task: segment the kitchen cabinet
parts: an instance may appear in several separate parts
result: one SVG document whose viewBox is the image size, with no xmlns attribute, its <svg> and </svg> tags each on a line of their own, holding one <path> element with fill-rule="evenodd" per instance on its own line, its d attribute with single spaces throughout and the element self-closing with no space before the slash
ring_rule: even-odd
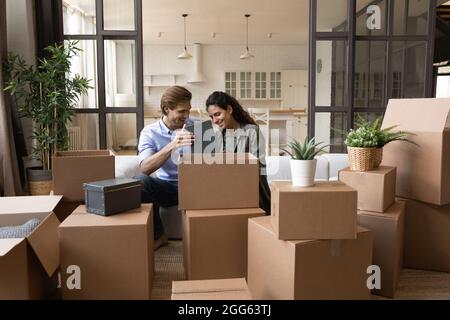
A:
<svg viewBox="0 0 450 320">
<path fill-rule="evenodd" d="M 282 97 L 282 72 L 278 71 L 227 71 L 225 74 L 225 92 L 226 92 L 239 100 L 275 100 L 280 101 Z"/>
<path fill-rule="evenodd" d="M 283 109 L 294 108 L 307 108 L 308 104 L 308 70 L 283 70 L 281 79 L 282 87 L 282 101 L 281 105 Z"/>
</svg>

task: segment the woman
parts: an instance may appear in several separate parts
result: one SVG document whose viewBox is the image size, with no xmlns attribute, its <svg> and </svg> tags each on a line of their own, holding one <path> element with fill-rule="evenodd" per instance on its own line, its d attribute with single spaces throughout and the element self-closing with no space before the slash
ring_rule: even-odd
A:
<svg viewBox="0 0 450 320">
<path fill-rule="evenodd" d="M 265 148 L 264 139 L 259 128 L 254 120 L 243 108 L 235 98 L 224 92 L 215 91 L 209 96 L 206 102 L 206 110 L 210 116 L 213 123 L 220 127 L 222 135 L 223 147 L 223 152 L 240 153 L 250 153 L 259 159 L 260 167 L 259 191 L 260 197 L 260 207 L 270 215 L 270 189 L 268 185 L 266 173 Z"/>
</svg>

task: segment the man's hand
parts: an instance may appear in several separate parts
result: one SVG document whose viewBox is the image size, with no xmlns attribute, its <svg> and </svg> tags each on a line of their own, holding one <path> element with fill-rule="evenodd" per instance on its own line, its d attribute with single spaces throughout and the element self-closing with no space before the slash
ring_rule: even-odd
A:
<svg viewBox="0 0 450 320">
<path fill-rule="evenodd" d="M 172 151 L 179 148 L 192 145 L 194 143 L 195 139 L 194 135 L 190 132 L 185 130 L 185 124 L 182 129 L 177 132 L 175 137 L 170 144 L 171 149 Z"/>
</svg>

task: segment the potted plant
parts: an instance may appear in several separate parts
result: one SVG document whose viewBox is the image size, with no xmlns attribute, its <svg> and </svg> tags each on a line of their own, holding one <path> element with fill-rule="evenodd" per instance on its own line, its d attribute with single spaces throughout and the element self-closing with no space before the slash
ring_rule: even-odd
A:
<svg viewBox="0 0 450 320">
<path fill-rule="evenodd" d="M 68 149 L 69 145 L 68 131 L 66 126 L 71 120 L 75 114 L 74 109 L 81 95 L 85 95 L 90 87 L 89 80 L 76 74 L 69 77 L 72 57 L 82 50 L 76 47 L 77 42 L 69 42 L 65 44 L 56 44 L 45 48 L 48 58 L 38 59 L 37 66 L 28 66 L 23 57 L 9 52 L 8 57 L 4 64 L 5 86 L 4 90 L 10 93 L 16 100 L 20 117 L 30 117 L 33 121 L 33 133 L 31 137 L 33 141 L 32 157 L 41 161 L 42 169 L 35 171 L 29 169 L 28 176 L 30 193 L 34 195 L 39 194 L 49 194 L 52 188 L 52 155 L 57 151 L 63 151 Z"/>
<path fill-rule="evenodd" d="M 383 147 L 389 143 L 395 141 L 404 141 L 416 144 L 407 138 L 408 135 L 413 135 L 413 133 L 402 131 L 393 131 L 398 126 L 392 126 L 381 130 L 382 122 L 382 117 L 377 117 L 372 123 L 358 115 L 358 119 L 354 122 L 358 128 L 355 130 L 351 129 L 347 135 L 345 142 L 347 146 L 348 152 L 350 169 L 354 171 L 367 171 L 378 168 L 382 161 L 382 155 Z"/>
<path fill-rule="evenodd" d="M 291 168 L 292 182 L 293 186 L 306 187 L 313 186 L 315 176 L 317 161 L 314 157 L 323 150 L 328 145 L 321 146 L 324 142 L 316 142 L 315 138 L 309 139 L 307 136 L 302 144 L 294 138 L 288 145 L 289 150 L 281 149 L 291 156 L 290 165 L 291 163 Z"/>
</svg>

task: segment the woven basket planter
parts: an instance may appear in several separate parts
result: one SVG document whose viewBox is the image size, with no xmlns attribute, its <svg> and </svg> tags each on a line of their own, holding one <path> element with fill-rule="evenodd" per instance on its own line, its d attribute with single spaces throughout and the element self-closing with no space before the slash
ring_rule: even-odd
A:
<svg viewBox="0 0 450 320">
<path fill-rule="evenodd" d="M 382 159 L 382 148 L 358 148 L 348 147 L 349 166 L 352 171 L 369 171 L 379 167 Z"/>
<path fill-rule="evenodd" d="M 48 170 L 38 170 L 28 169 L 28 186 L 30 195 L 36 196 L 37 195 L 49 195 L 53 188 L 52 172 Z"/>
</svg>

